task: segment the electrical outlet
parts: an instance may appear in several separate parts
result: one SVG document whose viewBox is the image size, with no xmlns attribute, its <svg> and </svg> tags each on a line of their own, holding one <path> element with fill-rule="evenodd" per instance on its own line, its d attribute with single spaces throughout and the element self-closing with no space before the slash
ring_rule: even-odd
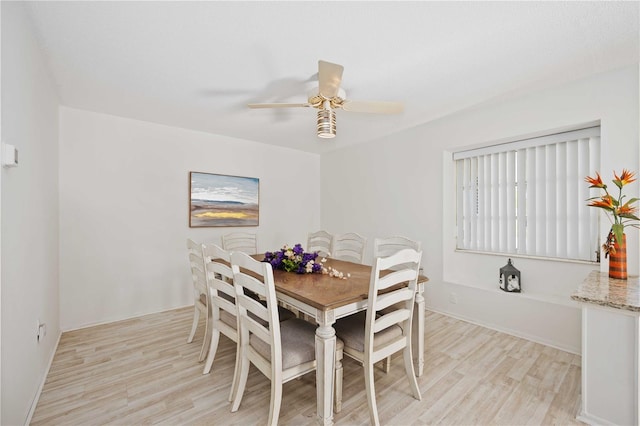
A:
<svg viewBox="0 0 640 426">
<path fill-rule="evenodd" d="M 37 341 L 39 342 L 41 338 L 45 337 L 46 335 L 46 323 L 41 322 L 38 318 L 37 321 Z"/>
<path fill-rule="evenodd" d="M 450 292 L 449 302 L 452 304 L 457 304 L 458 302 L 457 294 L 453 292 L 451 294 Z"/>
</svg>

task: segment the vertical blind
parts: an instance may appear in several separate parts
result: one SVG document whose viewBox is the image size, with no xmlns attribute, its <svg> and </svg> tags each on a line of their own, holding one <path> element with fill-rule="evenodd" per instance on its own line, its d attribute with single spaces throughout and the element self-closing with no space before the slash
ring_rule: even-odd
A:
<svg viewBox="0 0 640 426">
<path fill-rule="evenodd" d="M 596 260 L 596 252 L 599 248 L 597 209 L 586 207 L 586 201 L 589 197 L 588 185 L 584 181 L 584 177 L 592 174 L 599 168 L 600 138 L 600 126 L 594 127 L 453 153 L 456 165 L 457 229 L 457 249 L 592 261 Z"/>
</svg>

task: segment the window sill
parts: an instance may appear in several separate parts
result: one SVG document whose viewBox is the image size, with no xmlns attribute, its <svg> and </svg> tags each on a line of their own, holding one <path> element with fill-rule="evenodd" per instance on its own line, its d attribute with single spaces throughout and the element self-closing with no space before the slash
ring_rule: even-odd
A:
<svg viewBox="0 0 640 426">
<path fill-rule="evenodd" d="M 564 263 L 579 264 L 595 266 L 599 268 L 600 263 L 595 261 L 589 261 L 574 259 L 565 259 L 548 257 L 527 255 L 520 254 L 506 253 L 493 252 L 479 251 L 464 249 L 454 249 L 455 253 L 477 254 L 481 255 L 496 256 L 502 257 L 531 259 L 535 260 L 550 261 Z"/>
</svg>

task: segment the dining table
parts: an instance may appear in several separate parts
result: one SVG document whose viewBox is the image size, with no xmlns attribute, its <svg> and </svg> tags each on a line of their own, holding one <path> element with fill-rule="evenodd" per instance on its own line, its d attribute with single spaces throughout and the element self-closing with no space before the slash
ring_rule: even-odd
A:
<svg viewBox="0 0 640 426">
<path fill-rule="evenodd" d="M 336 341 L 336 334 L 333 324 L 339 319 L 366 309 L 372 268 L 373 266 L 335 259 L 327 258 L 324 264 L 325 269 L 332 268 L 342 273 L 345 279 L 321 273 L 300 274 L 278 270 L 273 270 L 277 301 L 290 306 L 317 322 L 315 345 L 317 366 L 316 373 L 317 403 L 317 420 L 321 425 L 333 425 L 334 378 Z M 422 375 L 424 367 L 424 323 L 425 319 L 424 302 L 424 286 L 428 279 L 425 275 L 419 275 L 412 324 L 412 347 L 416 376 Z M 256 260 L 264 260 L 264 255 L 255 255 Z"/>
</svg>

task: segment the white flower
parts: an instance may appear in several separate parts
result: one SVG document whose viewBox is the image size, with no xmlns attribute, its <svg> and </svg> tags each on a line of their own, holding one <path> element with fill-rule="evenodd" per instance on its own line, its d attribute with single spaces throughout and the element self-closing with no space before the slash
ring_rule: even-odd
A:
<svg viewBox="0 0 640 426">
<path fill-rule="evenodd" d="M 323 266 L 321 270 L 322 273 L 331 277 L 333 277 L 341 279 L 347 279 L 347 277 L 350 277 L 350 274 L 346 274 L 346 275 L 342 272 L 341 272 L 330 266 L 327 267 Z M 322 259 L 325 260 L 327 259 Z"/>
<path fill-rule="evenodd" d="M 308 273 L 312 273 L 313 271 L 314 261 L 312 260 L 310 260 L 306 263 L 305 268 L 306 272 Z"/>
</svg>

